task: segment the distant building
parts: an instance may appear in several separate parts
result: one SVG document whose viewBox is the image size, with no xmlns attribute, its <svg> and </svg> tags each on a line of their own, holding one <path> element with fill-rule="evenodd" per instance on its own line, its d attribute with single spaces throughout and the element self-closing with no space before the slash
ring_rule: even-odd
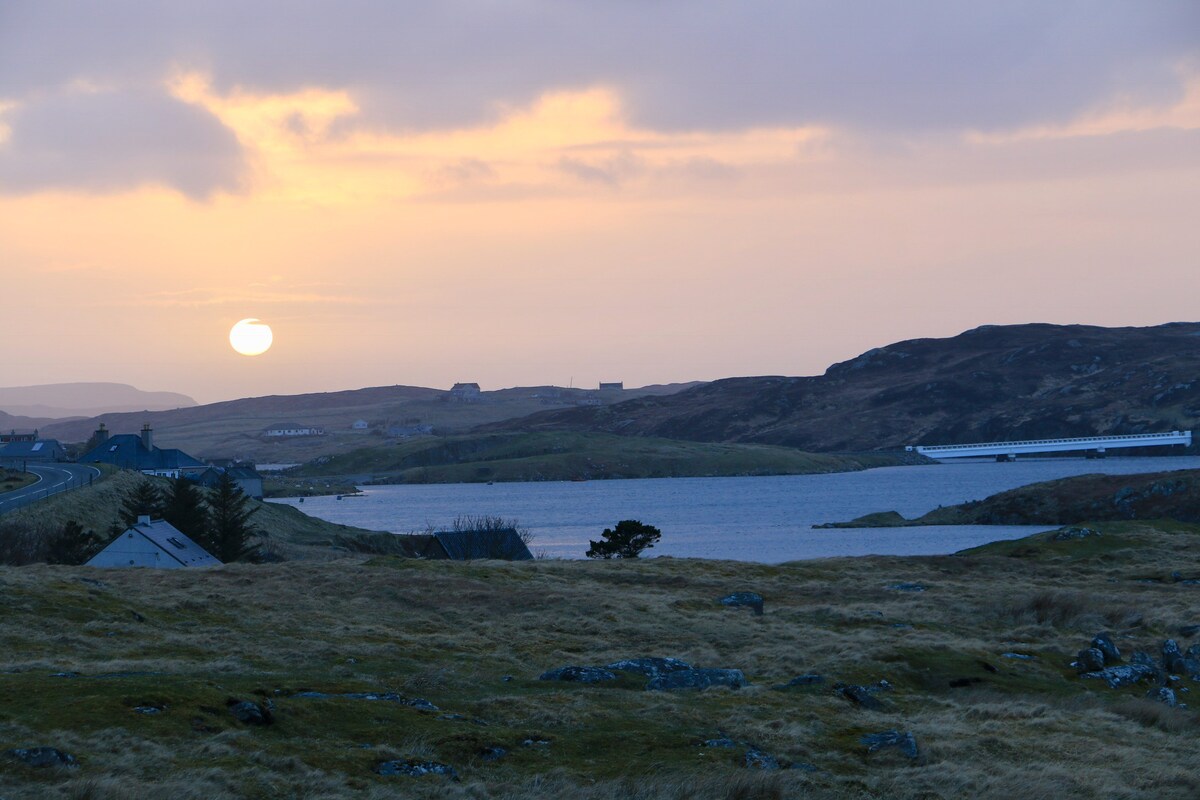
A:
<svg viewBox="0 0 1200 800">
<path fill-rule="evenodd" d="M 367 431 L 370 427 L 368 422 L 360 419 L 354 422 L 351 426 L 352 430 L 359 431 Z"/>
<path fill-rule="evenodd" d="M 267 437 L 297 437 L 320 436 L 325 434 L 325 430 L 320 427 L 289 422 L 275 424 L 267 428 L 262 434 Z"/>
<path fill-rule="evenodd" d="M 218 566 L 222 563 L 184 534 L 165 521 L 152 521 L 149 516 L 140 516 L 137 523 L 114 539 L 94 557 L 87 562 L 85 566 L 102 567 L 144 567 L 170 569 Z"/>
<path fill-rule="evenodd" d="M 0 444 L 6 444 L 16 442 L 36 442 L 40 436 L 37 429 L 32 432 L 25 432 L 19 433 L 12 429 L 9 433 L 0 433 Z"/>
<path fill-rule="evenodd" d="M 395 425 L 389 426 L 386 430 L 387 437 L 406 438 L 417 436 L 430 435 L 433 433 L 433 426 L 429 424 L 413 424 L 409 425 Z"/>
<path fill-rule="evenodd" d="M 227 474 L 244 494 L 253 499 L 262 500 L 264 495 L 262 475 L 250 464 L 239 464 L 235 462 L 226 466 L 211 466 L 195 475 L 195 479 L 198 484 L 207 488 L 216 488 L 222 474 Z"/>
<path fill-rule="evenodd" d="M 37 439 L 31 440 L 21 439 L 0 444 L 0 466 L 21 466 L 28 462 L 54 462 L 66 460 L 66 451 L 57 440 L 45 440 Z"/>
<path fill-rule="evenodd" d="M 532 560 L 533 556 L 515 529 L 509 528 L 498 530 L 437 532 L 431 534 L 417 534 L 395 538 L 405 546 L 405 554 L 411 557 L 441 560 L 473 560 L 477 559 L 518 560 Z"/>
<path fill-rule="evenodd" d="M 108 431 L 102 426 L 92 436 L 93 447 L 78 459 L 79 463 L 107 463 L 121 468 L 136 470 L 148 475 L 176 478 L 189 473 L 198 473 L 207 468 L 206 464 L 178 449 L 163 449 L 153 445 L 153 431 L 148 424 L 143 427 L 140 435 L 124 434 L 109 436 Z"/>
<path fill-rule="evenodd" d="M 478 383 L 455 383 L 450 391 L 450 399 L 460 402 L 476 402 L 481 399 L 481 390 Z"/>
<path fill-rule="evenodd" d="M 603 392 L 612 391 L 618 392 L 623 391 L 623 382 L 599 382 L 599 391 Z"/>
</svg>

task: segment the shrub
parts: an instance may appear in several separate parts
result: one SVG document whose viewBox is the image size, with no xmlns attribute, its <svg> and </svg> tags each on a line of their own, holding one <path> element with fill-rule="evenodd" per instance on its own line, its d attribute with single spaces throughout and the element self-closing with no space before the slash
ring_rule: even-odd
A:
<svg viewBox="0 0 1200 800">
<path fill-rule="evenodd" d="M 636 520 L 624 520 L 617 523 L 615 529 L 606 529 L 602 532 L 601 541 L 589 541 L 590 546 L 585 555 L 589 558 L 609 559 L 616 558 L 637 558 L 643 550 L 653 547 L 661 536 L 661 531 L 656 527 L 644 524 Z"/>
</svg>

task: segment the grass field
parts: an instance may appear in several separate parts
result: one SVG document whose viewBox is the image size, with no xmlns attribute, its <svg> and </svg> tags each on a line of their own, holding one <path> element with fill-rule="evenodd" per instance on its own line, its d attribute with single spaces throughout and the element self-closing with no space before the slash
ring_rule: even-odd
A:
<svg viewBox="0 0 1200 800">
<path fill-rule="evenodd" d="M 319 460 L 290 472 L 288 476 L 357 476 L 362 481 L 420 483 L 683 477 L 801 474 L 847 471 L 906 463 L 910 460 L 898 454 L 811 454 L 791 448 L 763 445 L 706 443 L 594 433 L 546 432 L 482 434 L 443 438 L 425 437 L 390 445 L 364 448 Z"/>
<path fill-rule="evenodd" d="M 32 484 L 38 479 L 36 475 L 16 470 L 6 469 L 0 469 L 0 496 L 7 492 L 23 488 Z"/>
<path fill-rule="evenodd" d="M 1200 573 L 1200 527 L 1170 523 L 1111 523 L 1101 537 L 1056 543 L 1045 535 L 949 557 L 839 559 L 774 566 L 665 558 L 626 562 L 426 562 L 377 557 L 170 572 L 52 567 L 0 568 L 0 750 L 46 744 L 74 754 L 78 768 L 35 769 L 0 758 L 4 799 L 259 798 L 638 798 L 642 800 L 820 798 L 1195 798 L 1200 792 L 1195 760 L 1197 713 L 1145 700 L 1147 685 L 1117 690 L 1077 678 L 1067 662 L 1100 630 L 1109 630 L 1126 655 L 1139 646 L 1153 653 L 1183 625 L 1200 624 L 1200 586 L 1171 582 L 1170 572 Z M 699 666 L 743 669 L 751 685 L 736 691 L 648 692 L 632 677 L 595 686 L 536 680 L 541 671 L 567 664 L 597 665 L 630 656 L 677 656 Z M 408 757 L 449 763 L 462 778 L 378 776 L 379 762 Z M 436 704 L 435 712 L 387 701 L 296 698 L 301 689 L 329 692 L 394 692 Z M 890 749 L 869 754 L 860 736 L 885 730 L 912 731 L 920 751 L 913 761 Z M 881 710 L 859 709 L 832 691 L 833 682 L 871 684 L 888 680 Z M 274 702 L 274 725 L 246 727 L 225 709 L 228 699 Z M 758 591 L 767 599 L 764 616 L 719 605 L 715 598 L 734 590 Z M 811 768 L 767 772 L 742 766 L 748 746 Z M 771 688 L 807 671 L 823 674 L 825 683 L 785 692 Z M 700 745 L 723 734 L 736 744 L 728 749 Z M 896 591 L 898 583 L 920 583 L 925 591 Z"/>
</svg>

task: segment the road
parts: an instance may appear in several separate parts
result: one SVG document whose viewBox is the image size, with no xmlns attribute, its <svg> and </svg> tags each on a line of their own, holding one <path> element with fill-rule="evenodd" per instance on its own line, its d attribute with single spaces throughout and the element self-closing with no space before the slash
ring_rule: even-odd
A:
<svg viewBox="0 0 1200 800">
<path fill-rule="evenodd" d="M 36 475 L 40 479 L 26 488 L 0 494 L 0 514 L 23 507 L 57 493 L 88 484 L 91 480 L 100 476 L 100 471 L 96 467 L 67 463 L 39 464 L 29 463 L 25 470 Z"/>
</svg>

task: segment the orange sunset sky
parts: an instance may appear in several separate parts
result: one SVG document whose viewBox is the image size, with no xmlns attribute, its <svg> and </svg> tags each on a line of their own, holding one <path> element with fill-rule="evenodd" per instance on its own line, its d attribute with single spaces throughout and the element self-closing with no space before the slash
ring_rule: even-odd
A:
<svg viewBox="0 0 1200 800">
<path fill-rule="evenodd" d="M 0 0 L 0 272 L 4 301 L 0 386 L 99 380 L 188 393 L 200 401 L 400 383 L 441 387 L 477 380 L 484 388 L 622 379 L 628 386 L 739 375 L 821 373 L 830 363 L 897 339 L 950 335 L 984 323 L 1052 322 L 1135 326 L 1200 317 L 1200 5 L 1191 0 L 1080 2 L 568 2 L 63 2 Z M 271 323 L 276 343 L 265 355 L 247 359 L 229 349 L 228 328 L 246 316 Z"/>
</svg>

